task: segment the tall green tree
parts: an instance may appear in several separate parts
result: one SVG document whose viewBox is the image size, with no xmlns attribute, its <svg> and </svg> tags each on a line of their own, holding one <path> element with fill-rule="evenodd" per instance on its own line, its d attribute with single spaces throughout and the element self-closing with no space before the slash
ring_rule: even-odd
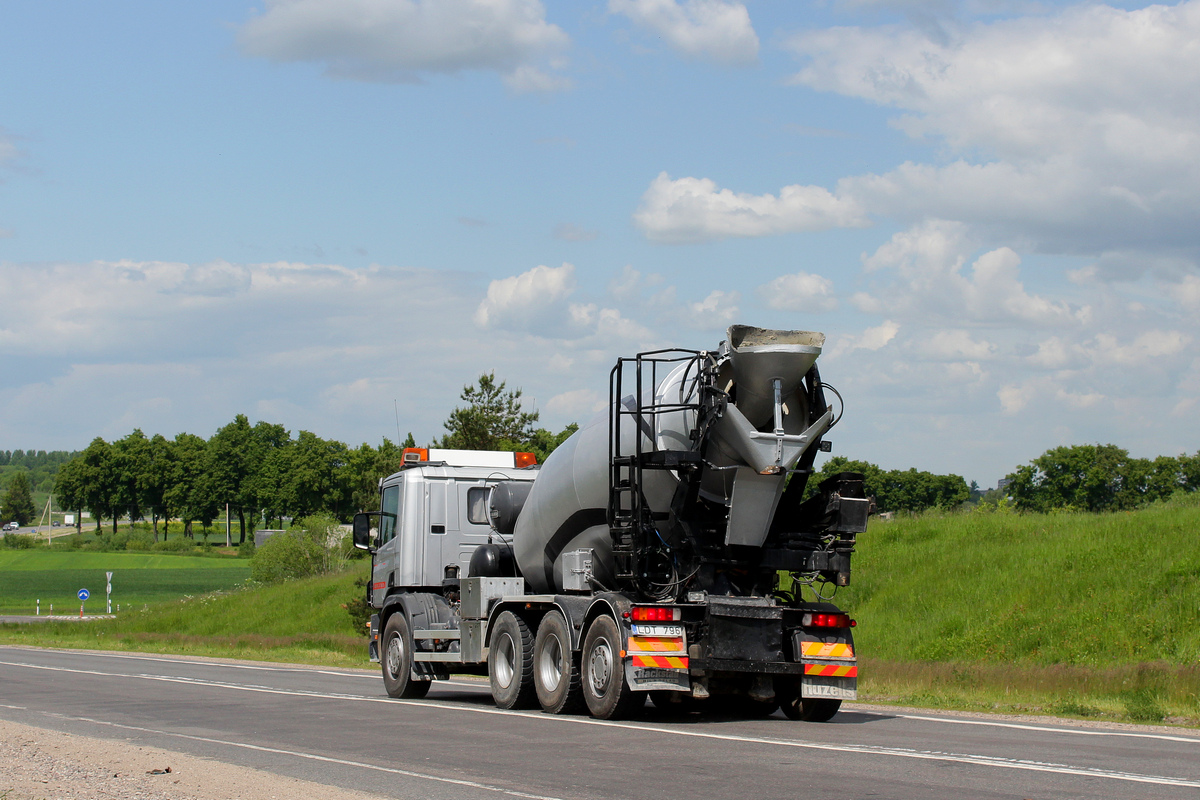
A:
<svg viewBox="0 0 1200 800">
<path fill-rule="evenodd" d="M 181 433 L 174 438 L 169 453 L 167 486 L 164 492 L 164 502 L 173 515 L 177 515 L 184 525 L 184 535 L 194 539 L 193 522 L 200 521 L 206 528 L 210 526 L 217 513 L 217 504 L 209 469 L 209 453 L 206 441 L 195 434 Z"/>
<path fill-rule="evenodd" d="M 149 441 L 140 429 L 136 429 L 128 435 L 113 442 L 111 447 L 112 455 L 112 485 L 114 493 L 112 503 L 119 513 L 115 513 L 113 519 L 113 531 L 115 535 L 117 524 L 117 517 L 122 513 L 127 514 L 131 523 L 143 517 L 143 493 L 142 488 L 148 481 L 146 474 L 150 460 L 149 453 Z"/>
<path fill-rule="evenodd" d="M 83 504 L 96 521 L 96 533 L 100 532 L 102 519 L 112 518 L 115 532 L 118 511 L 112 448 L 103 438 L 97 436 L 79 456 L 79 481 L 83 489 Z"/>
<path fill-rule="evenodd" d="M 533 424 L 538 420 L 538 411 L 524 412 L 521 406 L 521 389 L 507 390 L 505 381 L 497 383 L 493 372 L 480 375 L 477 385 L 465 385 L 460 399 L 467 405 L 455 408 L 444 424 L 448 432 L 438 443 L 443 448 L 474 450 L 519 450 L 527 446 L 534 434 Z"/>
<path fill-rule="evenodd" d="M 208 442 L 211 487 L 220 505 L 228 504 L 238 517 L 240 534 L 239 543 L 244 543 L 246 535 L 246 511 L 255 508 L 254 470 L 255 466 L 255 445 L 252 427 L 244 414 L 238 414 L 232 422 L 220 428 Z"/>
<path fill-rule="evenodd" d="M 81 459 L 77 458 L 66 463 L 59 469 L 55 478 L 54 492 L 60 508 L 75 512 L 75 524 L 77 533 L 81 533 L 82 523 L 82 512 L 86 504 L 85 499 L 85 488 L 82 481 L 81 469 L 82 465 Z"/>
<path fill-rule="evenodd" d="M 26 473 L 22 471 L 16 473 L 9 482 L 0 511 L 0 516 L 6 521 L 15 521 L 22 525 L 29 525 L 37 511 L 33 501 L 29 481 Z"/>
</svg>

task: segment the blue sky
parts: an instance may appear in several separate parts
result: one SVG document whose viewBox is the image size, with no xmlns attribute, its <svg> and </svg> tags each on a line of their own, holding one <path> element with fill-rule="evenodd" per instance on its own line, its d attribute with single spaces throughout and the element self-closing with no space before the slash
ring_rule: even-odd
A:
<svg viewBox="0 0 1200 800">
<path fill-rule="evenodd" d="M 489 369 L 523 391 L 549 428 L 589 417 L 603 401 L 613 359 L 655 346 L 715 347 L 731 322 L 825 331 L 822 374 L 848 401 L 834 451 L 892 467 L 954 472 L 987 485 L 1053 445 L 1111 441 L 1141 456 L 1197 451 L 1200 380 L 1200 158 L 1200 1 L 1167 6 L 931 0 L 838 0 L 822 3 L 624 0 L 583 4 L 510 0 L 276 0 L 264 3 L 0 3 L 0 448 L 83 448 L 94 436 L 213 431 L 239 413 L 356 444 L 403 432 L 435 437 L 463 385 Z"/>
</svg>

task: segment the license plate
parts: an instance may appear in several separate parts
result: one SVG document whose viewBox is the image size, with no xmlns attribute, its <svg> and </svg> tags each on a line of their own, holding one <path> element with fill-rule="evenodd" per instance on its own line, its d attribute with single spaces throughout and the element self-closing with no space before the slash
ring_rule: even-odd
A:
<svg viewBox="0 0 1200 800">
<path fill-rule="evenodd" d="M 683 626 L 641 625 L 633 624 L 632 629 L 633 635 L 644 636 L 657 636 L 678 637 L 683 636 Z"/>
<path fill-rule="evenodd" d="M 804 677 L 802 681 L 802 697 L 811 698 L 824 698 L 848 700 L 857 700 L 856 680 L 852 678 Z"/>
</svg>

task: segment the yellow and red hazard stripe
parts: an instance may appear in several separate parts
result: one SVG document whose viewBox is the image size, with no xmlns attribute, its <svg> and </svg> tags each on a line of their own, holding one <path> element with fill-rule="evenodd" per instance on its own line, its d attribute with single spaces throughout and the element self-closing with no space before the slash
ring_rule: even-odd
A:
<svg viewBox="0 0 1200 800">
<path fill-rule="evenodd" d="M 664 637 L 630 636 L 628 640 L 628 651 L 633 652 L 684 652 L 682 637 Z"/>
<path fill-rule="evenodd" d="M 684 669 L 688 668 L 688 656 L 637 655 L 631 654 L 633 667 L 653 667 L 677 669 Z"/>
<path fill-rule="evenodd" d="M 804 675 L 831 677 L 857 677 L 857 666 L 813 664 L 804 664 Z"/>
<path fill-rule="evenodd" d="M 813 658 L 843 658 L 850 659 L 855 657 L 852 645 L 841 643 L 827 643 L 816 641 L 804 641 L 802 645 L 802 656 Z"/>
</svg>

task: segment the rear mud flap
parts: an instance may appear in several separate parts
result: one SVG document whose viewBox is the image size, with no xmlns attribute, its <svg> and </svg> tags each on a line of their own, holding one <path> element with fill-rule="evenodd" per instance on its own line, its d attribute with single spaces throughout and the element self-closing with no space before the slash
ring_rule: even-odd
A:
<svg viewBox="0 0 1200 800">
<path fill-rule="evenodd" d="M 633 660 L 627 658 L 625 665 L 626 680 L 631 689 L 635 691 L 656 691 L 661 690 L 690 692 L 692 687 L 687 669 L 676 669 L 642 666 L 634 666 Z"/>
</svg>

